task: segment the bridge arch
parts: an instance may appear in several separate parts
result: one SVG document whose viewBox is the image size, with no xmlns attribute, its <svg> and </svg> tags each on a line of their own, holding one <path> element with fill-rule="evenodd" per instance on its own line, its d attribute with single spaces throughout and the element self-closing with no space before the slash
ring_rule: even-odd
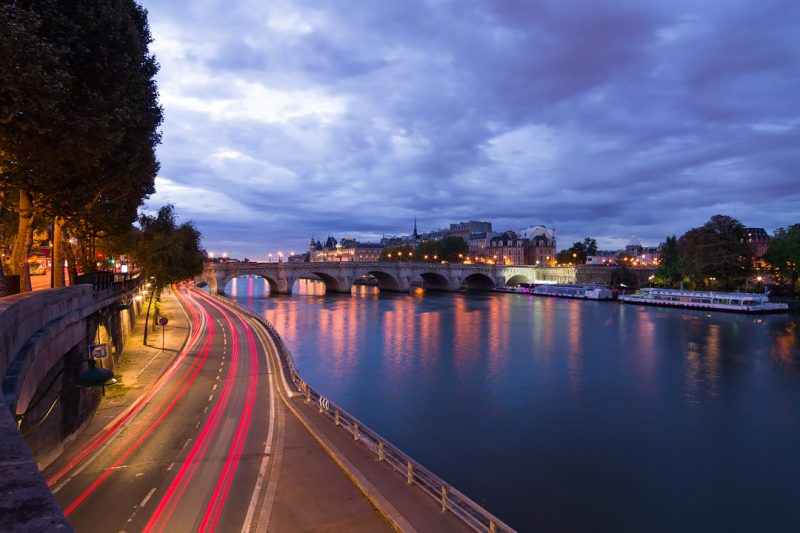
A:
<svg viewBox="0 0 800 533">
<path fill-rule="evenodd" d="M 505 284 L 507 286 L 517 285 L 521 283 L 531 283 L 532 281 L 528 276 L 520 274 L 510 276 L 506 279 Z"/>
<path fill-rule="evenodd" d="M 462 287 L 469 289 L 480 290 L 492 290 L 495 286 L 495 282 L 491 277 L 486 274 L 480 273 L 474 273 L 465 277 L 462 282 Z"/>
<path fill-rule="evenodd" d="M 439 273 L 435 272 L 424 272 L 419 275 L 423 280 L 423 287 L 426 289 L 448 291 L 453 290 L 450 281 L 446 277 Z M 454 289 L 458 290 L 458 286 Z"/>
<path fill-rule="evenodd" d="M 367 273 L 373 276 L 378 282 L 379 289 L 382 291 L 390 291 L 397 292 L 401 290 L 400 283 L 394 276 L 386 272 L 378 270 L 368 271 Z"/>
<path fill-rule="evenodd" d="M 325 285 L 326 293 L 337 292 L 349 292 L 350 288 L 349 284 L 343 283 L 343 281 L 329 274 L 322 272 L 312 271 L 311 273 L 318 277 Z"/>
<path fill-rule="evenodd" d="M 276 294 L 279 290 L 279 285 L 277 281 L 270 276 L 259 272 L 254 272 L 252 273 L 236 273 L 226 277 L 220 291 L 220 294 L 231 295 L 230 288 L 232 284 L 236 279 L 259 278 L 266 280 L 269 290 L 269 295 Z"/>
</svg>

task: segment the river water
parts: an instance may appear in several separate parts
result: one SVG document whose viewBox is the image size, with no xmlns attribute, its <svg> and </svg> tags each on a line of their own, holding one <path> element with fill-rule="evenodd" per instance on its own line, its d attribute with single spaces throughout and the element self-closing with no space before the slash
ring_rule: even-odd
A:
<svg viewBox="0 0 800 533">
<path fill-rule="evenodd" d="M 496 293 L 441 293 L 387 294 L 368 287 L 355 287 L 353 295 L 326 295 L 319 282 L 301 281 L 295 288 L 301 295 L 267 297 L 265 283 L 260 278 L 237 278 L 225 292 L 265 316 L 280 331 L 306 381 L 444 479 L 520 531 L 797 531 L 800 521 L 800 317 L 794 315 L 736 315 Z"/>
</svg>

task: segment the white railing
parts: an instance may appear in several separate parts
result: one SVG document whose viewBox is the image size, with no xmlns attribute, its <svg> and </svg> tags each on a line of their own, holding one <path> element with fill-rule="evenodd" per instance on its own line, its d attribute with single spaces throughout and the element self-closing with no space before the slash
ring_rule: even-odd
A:
<svg viewBox="0 0 800 533">
<path fill-rule="evenodd" d="M 434 474 L 368 427 L 355 417 L 320 394 L 304 380 L 298 374 L 291 354 L 273 325 L 259 314 L 231 299 L 221 295 L 212 295 L 258 321 L 268 330 L 280 352 L 282 361 L 286 366 L 292 382 L 300 393 L 304 395 L 307 402 L 317 406 L 320 414 L 329 418 L 339 427 L 374 453 L 378 460 L 387 464 L 406 479 L 407 485 L 416 485 L 440 504 L 442 511 L 450 511 L 474 530 L 484 532 L 515 532 L 512 528 L 490 513 L 484 508 Z"/>
</svg>

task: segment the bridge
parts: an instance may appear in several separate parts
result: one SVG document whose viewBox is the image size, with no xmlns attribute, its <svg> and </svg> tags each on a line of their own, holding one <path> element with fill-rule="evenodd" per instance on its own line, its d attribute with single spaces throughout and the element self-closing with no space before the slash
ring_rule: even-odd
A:
<svg viewBox="0 0 800 533">
<path fill-rule="evenodd" d="M 522 283 L 575 283 L 577 278 L 576 267 L 545 267 L 518 265 L 448 264 L 417 262 L 353 262 L 310 262 L 306 263 L 270 262 L 246 262 L 206 263 L 201 277 L 209 286 L 212 293 L 223 295 L 228 282 L 237 277 L 246 276 L 260 276 L 267 280 L 271 293 L 290 294 L 295 281 L 302 279 L 317 279 L 324 282 L 327 292 L 349 293 L 355 281 L 366 276 L 375 277 L 381 291 L 408 292 L 420 284 L 427 289 L 449 291 L 458 291 L 462 289 L 476 289 L 487 290 L 497 287 Z"/>
</svg>

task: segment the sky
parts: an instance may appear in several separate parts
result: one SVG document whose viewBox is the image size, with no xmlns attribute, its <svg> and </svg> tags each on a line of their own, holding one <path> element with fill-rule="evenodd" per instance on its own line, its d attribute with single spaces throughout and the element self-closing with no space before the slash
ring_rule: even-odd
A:
<svg viewBox="0 0 800 533">
<path fill-rule="evenodd" d="M 206 250 L 259 260 L 277 252 L 305 251 L 311 238 L 350 237 L 368 241 L 411 232 L 415 217 L 421 233 L 460 221 L 489 220 L 498 231 L 540 224 L 556 229 L 559 249 L 590 235 L 605 249 L 623 248 L 632 238 L 649 245 L 701 225 L 714 214 L 728 214 L 748 226 L 774 229 L 800 222 L 800 3 L 796 0 L 596 0 L 513 1 L 509 0 L 139 0 L 147 10 L 154 39 L 151 49 L 162 67 L 157 79 L 165 117 L 156 192 L 146 203 L 151 210 L 172 202 L 181 220 L 192 220 L 202 232 Z"/>
</svg>

